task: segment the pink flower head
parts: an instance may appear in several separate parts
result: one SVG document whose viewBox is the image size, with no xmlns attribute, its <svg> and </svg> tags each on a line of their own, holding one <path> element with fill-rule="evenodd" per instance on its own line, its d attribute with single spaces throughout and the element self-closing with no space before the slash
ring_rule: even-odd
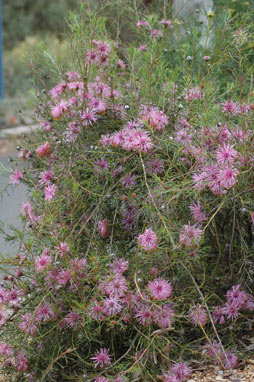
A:
<svg viewBox="0 0 254 382">
<path fill-rule="evenodd" d="M 47 200 L 48 201 L 53 199 L 58 189 L 56 185 L 52 184 L 51 184 L 45 187 L 45 200 Z"/>
<path fill-rule="evenodd" d="M 53 176 L 53 171 L 49 169 L 49 170 L 42 171 L 39 175 L 39 184 L 42 185 L 49 185 L 51 182 L 51 180 Z"/>
<path fill-rule="evenodd" d="M 28 370 L 29 366 L 29 362 L 27 357 L 23 351 L 18 351 L 17 356 L 16 354 L 15 366 L 19 372 L 24 372 Z"/>
<path fill-rule="evenodd" d="M 21 170 L 17 169 L 15 170 L 14 170 L 10 177 L 10 183 L 13 185 L 19 185 L 20 181 L 23 177 Z"/>
<path fill-rule="evenodd" d="M 59 246 L 56 247 L 56 248 L 59 252 L 62 257 L 65 253 L 70 252 L 70 249 L 67 243 L 63 242 L 61 242 Z"/>
<path fill-rule="evenodd" d="M 37 148 L 36 151 L 37 156 L 41 159 L 45 157 L 45 156 L 49 156 L 51 152 L 51 146 L 49 142 L 47 140 L 46 142 Z"/>
<path fill-rule="evenodd" d="M 226 294 L 227 300 L 229 304 L 234 303 L 234 302 L 240 305 L 241 306 L 243 306 L 247 300 L 248 297 L 245 291 L 240 291 L 241 285 L 237 284 L 239 285 L 233 285 L 231 290 L 228 290 Z"/>
<path fill-rule="evenodd" d="M 111 270 L 115 273 L 120 273 L 120 274 L 125 272 L 128 268 L 129 262 L 126 260 L 122 258 L 114 258 L 116 259 L 112 262 L 114 263 L 110 265 Z"/>
<path fill-rule="evenodd" d="M 92 360 L 93 360 L 95 368 L 96 367 L 98 367 L 98 366 L 102 368 L 105 366 L 110 364 L 111 362 L 111 356 L 108 354 L 108 350 L 105 348 L 101 348 L 100 350 L 96 351 L 94 357 L 89 358 Z"/>
<path fill-rule="evenodd" d="M 196 204 L 193 200 L 192 202 L 189 208 L 190 208 L 191 213 L 194 219 L 197 223 L 201 223 L 205 220 L 207 220 L 207 218 L 203 212 L 202 211 L 200 202 L 199 200 Z"/>
<path fill-rule="evenodd" d="M 179 239 L 181 244 L 182 244 L 188 247 L 197 246 L 201 239 L 202 234 L 202 230 L 196 227 L 196 225 L 192 225 L 188 224 L 189 225 L 184 225 L 183 228 L 180 233 L 180 237 Z"/>
<path fill-rule="evenodd" d="M 154 29 L 153 31 L 152 29 L 151 37 L 158 37 L 156 36 L 161 37 L 162 36 L 162 32 L 160 30 Z"/>
<path fill-rule="evenodd" d="M 172 326 L 172 320 L 174 316 L 174 311 L 172 308 L 172 304 L 167 304 L 169 305 L 165 305 L 160 309 L 154 311 L 153 318 L 154 322 L 158 324 L 159 327 L 163 329 L 168 328 Z"/>
<path fill-rule="evenodd" d="M 233 148 L 231 145 L 223 144 L 219 146 L 218 147 L 216 151 L 216 158 L 219 164 L 220 163 L 227 163 L 225 162 L 233 163 L 236 158 L 238 154 L 239 153 L 235 150 Z"/>
<path fill-rule="evenodd" d="M 192 372 L 191 368 L 184 362 L 180 362 L 173 365 L 171 369 L 175 376 L 181 381 L 186 381 L 191 374 Z"/>
<path fill-rule="evenodd" d="M 72 311 L 67 314 L 68 315 L 64 318 L 64 322 L 66 326 L 71 328 L 77 330 L 80 326 L 81 315 L 78 313 L 74 311 Z"/>
<path fill-rule="evenodd" d="M 110 297 L 105 299 L 103 302 L 103 313 L 108 316 L 115 315 L 116 315 L 121 312 L 122 308 L 122 306 L 121 301 L 120 301 L 118 296 L 110 296 Z"/>
<path fill-rule="evenodd" d="M 49 257 L 49 250 L 47 247 L 43 252 L 41 256 L 36 259 L 35 264 L 35 268 L 37 272 L 40 272 L 45 269 L 48 269 L 48 265 L 52 263 L 52 259 L 50 255 Z"/>
<path fill-rule="evenodd" d="M 136 25 L 137 25 L 138 28 L 146 26 L 149 26 L 148 22 L 143 20 L 139 21 L 138 21 Z"/>
<path fill-rule="evenodd" d="M 168 124 L 168 120 L 167 116 L 163 112 L 156 108 L 152 108 L 149 112 L 149 110 L 145 111 L 141 118 L 143 122 L 147 122 L 149 126 L 158 131 L 160 131 L 164 129 Z"/>
<path fill-rule="evenodd" d="M 26 333 L 27 334 L 32 335 L 36 332 L 38 328 L 37 323 L 35 320 L 35 318 L 32 313 L 27 313 L 22 316 L 22 317 L 24 320 L 19 325 L 20 330 Z"/>
<path fill-rule="evenodd" d="M 35 311 L 35 316 L 38 321 L 42 321 L 46 322 L 55 317 L 55 315 L 52 306 L 49 304 L 44 303 L 37 307 Z"/>
<path fill-rule="evenodd" d="M 81 120 L 84 126 L 88 127 L 92 125 L 92 124 L 96 122 L 97 118 L 96 114 L 94 109 L 92 109 L 86 108 L 86 109 L 81 115 Z"/>
<path fill-rule="evenodd" d="M 218 174 L 218 178 L 222 187 L 228 189 L 232 187 L 236 184 L 237 180 L 237 175 L 239 175 L 239 171 L 235 168 L 233 166 L 227 165 L 225 167 L 219 170 Z"/>
<path fill-rule="evenodd" d="M 161 24 L 165 26 L 170 26 L 172 23 L 172 21 L 163 19 L 163 20 L 160 21 Z"/>
<path fill-rule="evenodd" d="M 137 240 L 139 244 L 142 248 L 143 249 L 148 252 L 151 251 L 156 250 L 156 249 L 158 245 L 158 239 L 155 233 L 149 228 L 145 230 L 144 234 L 140 234 L 137 239 Z"/>
<path fill-rule="evenodd" d="M 206 312 L 204 308 L 199 304 L 196 304 L 198 305 L 192 307 L 189 313 L 189 317 L 191 322 L 196 326 L 200 326 L 204 327 L 207 321 L 208 317 Z"/>
<path fill-rule="evenodd" d="M 159 278 L 152 281 L 149 281 L 148 285 L 148 289 L 152 297 L 157 300 L 162 300 L 166 299 L 171 295 L 172 289 L 172 285 L 165 280 L 160 278 Z"/>
</svg>

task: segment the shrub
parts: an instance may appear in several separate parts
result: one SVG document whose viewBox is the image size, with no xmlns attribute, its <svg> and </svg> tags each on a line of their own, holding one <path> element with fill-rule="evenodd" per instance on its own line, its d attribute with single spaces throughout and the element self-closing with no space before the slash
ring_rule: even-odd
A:
<svg viewBox="0 0 254 382">
<path fill-rule="evenodd" d="M 105 26 L 106 20 L 98 14 L 81 11 L 71 16 L 70 29 L 73 64 L 67 73 L 57 72 L 60 82 L 46 94 L 42 92 L 40 98 L 34 97 L 37 119 L 41 127 L 36 134 L 25 139 L 18 158 L 30 162 L 23 173 L 17 169 L 11 174 L 11 184 L 17 184 L 21 180 L 32 188 L 32 198 L 23 205 L 21 214 L 25 224 L 23 233 L 16 231 L 16 240 L 20 240 L 20 250 L 14 259 L 1 259 L 6 273 L 0 292 L 2 326 L 0 352 L 7 373 L 22 381 L 147 381 L 159 379 L 169 382 L 186 380 L 192 371 L 185 361 L 202 356 L 224 368 L 234 368 L 243 350 L 237 337 L 245 332 L 254 308 L 252 238 L 254 211 L 252 194 L 253 182 L 253 97 L 251 85 L 252 72 L 247 63 L 251 25 L 246 29 L 232 27 L 230 19 L 226 19 L 227 41 L 220 41 L 226 49 L 220 54 L 220 44 L 189 57 L 179 48 L 179 67 L 170 67 L 167 61 L 167 42 L 173 39 L 178 24 L 152 13 L 143 20 L 138 11 L 119 2 L 119 8 L 132 18 L 134 41 L 128 48 L 109 38 Z M 218 69 L 230 56 L 233 64 L 231 88 L 221 94 Z"/>
</svg>

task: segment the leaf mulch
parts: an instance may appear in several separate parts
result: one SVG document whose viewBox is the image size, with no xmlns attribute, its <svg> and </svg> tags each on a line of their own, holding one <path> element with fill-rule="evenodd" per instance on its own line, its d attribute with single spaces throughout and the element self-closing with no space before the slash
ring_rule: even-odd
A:
<svg viewBox="0 0 254 382">
<path fill-rule="evenodd" d="M 239 368 L 231 371 L 224 371 L 219 369 L 219 367 L 209 367 L 204 370 L 199 370 L 193 373 L 189 380 L 186 382 L 254 382 L 254 360 L 250 359 L 244 362 Z"/>
</svg>

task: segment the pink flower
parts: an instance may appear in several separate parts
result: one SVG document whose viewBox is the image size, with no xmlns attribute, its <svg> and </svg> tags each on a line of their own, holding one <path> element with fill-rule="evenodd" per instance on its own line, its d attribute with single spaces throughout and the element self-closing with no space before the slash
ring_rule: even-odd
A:
<svg viewBox="0 0 254 382">
<path fill-rule="evenodd" d="M 23 351 L 19 351 L 16 356 L 15 366 L 19 372 L 24 372 L 28 370 L 29 366 L 28 358 L 27 357 Z"/>
<path fill-rule="evenodd" d="M 17 169 L 16 170 L 15 169 L 10 177 L 10 183 L 13 185 L 19 185 L 20 181 L 23 177 L 21 170 Z"/>
<path fill-rule="evenodd" d="M 236 178 L 239 173 L 239 171 L 235 168 L 233 166 L 229 166 L 229 165 L 219 170 L 218 174 L 218 178 L 221 184 L 221 186 L 227 189 L 232 188 L 230 187 L 234 186 L 237 181 L 237 179 Z"/>
<path fill-rule="evenodd" d="M 163 329 L 171 327 L 173 316 L 174 318 L 174 311 L 172 308 L 172 304 L 167 304 L 169 305 L 164 305 L 162 308 L 155 311 L 154 310 L 153 318 L 154 322 L 158 324 L 159 327 Z"/>
<path fill-rule="evenodd" d="M 216 158 L 219 163 L 223 163 L 228 162 L 232 163 L 234 161 L 238 154 L 239 153 L 235 150 L 233 148 L 231 145 L 224 144 L 219 146 L 218 147 L 216 151 Z"/>
<path fill-rule="evenodd" d="M 53 176 L 53 171 L 51 170 L 46 170 L 42 172 L 39 175 L 39 180 L 40 178 L 39 183 L 41 185 L 49 185 Z"/>
<path fill-rule="evenodd" d="M 103 313 L 107 315 L 107 316 L 116 315 L 122 310 L 122 306 L 121 302 L 117 296 L 110 296 L 110 297 L 105 299 L 103 302 Z"/>
<path fill-rule="evenodd" d="M 204 327 L 207 321 L 208 317 L 206 312 L 199 303 L 198 305 L 192 307 L 189 313 L 189 317 L 191 322 L 196 326 L 200 326 Z"/>
<path fill-rule="evenodd" d="M 25 320 L 19 324 L 19 326 L 20 330 L 26 333 L 26 334 L 33 335 L 37 330 L 38 329 L 37 324 L 34 317 L 31 313 L 27 313 L 22 316 L 22 318 Z"/>
<path fill-rule="evenodd" d="M 59 246 L 56 247 L 56 248 L 59 252 L 62 257 L 65 253 L 70 252 L 70 249 L 67 243 L 63 242 L 61 242 Z"/>
<path fill-rule="evenodd" d="M 144 326 L 146 326 L 151 325 L 153 318 L 153 314 L 151 310 L 151 306 L 147 306 L 146 308 L 145 306 L 138 309 L 137 310 L 137 314 L 136 312 L 135 317 L 138 321 L 138 322 Z"/>
<path fill-rule="evenodd" d="M 207 218 L 203 212 L 202 213 L 201 206 L 200 202 L 199 200 L 196 204 L 193 200 L 192 202 L 189 208 L 190 208 L 191 213 L 194 219 L 197 223 L 202 223 L 202 221 L 207 220 Z"/>
<path fill-rule="evenodd" d="M 137 240 L 139 244 L 142 248 L 143 249 L 148 252 L 156 249 L 158 245 L 158 239 L 155 233 L 149 228 L 145 230 L 144 234 L 140 234 L 137 239 Z"/>
<path fill-rule="evenodd" d="M 184 362 L 180 362 L 173 365 L 171 369 L 174 374 L 180 381 L 184 381 L 188 379 L 192 372 L 191 368 Z"/>
<path fill-rule="evenodd" d="M 49 257 L 49 250 L 47 247 L 43 252 L 41 256 L 36 259 L 35 264 L 35 268 L 37 272 L 40 272 L 45 269 L 48 269 L 48 265 L 52 263 L 52 259 L 50 255 Z"/>
<path fill-rule="evenodd" d="M 96 351 L 94 357 L 89 358 L 92 360 L 93 360 L 94 364 L 95 367 L 99 366 L 102 368 L 105 366 L 110 364 L 111 362 L 111 357 L 108 353 L 108 351 L 106 348 L 102 348 L 98 351 Z"/>
<path fill-rule="evenodd" d="M 97 119 L 96 115 L 95 110 L 87 108 L 86 109 L 81 115 L 81 119 L 84 126 L 88 127 L 92 125 Z"/>
<path fill-rule="evenodd" d="M 148 22 L 143 20 L 139 21 L 136 23 L 136 24 L 139 29 L 141 26 L 149 26 Z"/>
<path fill-rule="evenodd" d="M 51 151 L 51 146 L 49 142 L 47 140 L 46 142 L 37 148 L 36 151 L 37 156 L 41 159 L 45 157 L 46 156 L 50 155 Z"/>
<path fill-rule="evenodd" d="M 38 321 L 42 321 L 46 322 L 55 317 L 55 315 L 51 305 L 44 303 L 37 307 L 35 311 L 35 316 Z"/>
<path fill-rule="evenodd" d="M 192 225 L 188 224 L 189 225 L 184 225 L 183 228 L 180 233 L 180 237 L 179 239 L 181 244 L 182 244 L 188 247 L 197 246 L 201 239 L 202 234 L 202 230 L 196 227 L 196 225 Z"/>
<path fill-rule="evenodd" d="M 172 289 L 172 285 L 165 280 L 160 278 L 158 278 L 153 281 L 149 281 L 148 285 L 148 289 L 152 297 L 157 300 L 161 300 L 166 299 L 171 295 Z"/>
<path fill-rule="evenodd" d="M 45 187 L 45 200 L 52 200 L 54 198 L 55 194 L 56 193 L 58 189 L 56 185 L 52 184 Z"/>
<path fill-rule="evenodd" d="M 71 328 L 77 330 L 80 326 L 81 315 L 78 313 L 74 311 L 70 311 L 64 319 L 66 326 Z"/>
<path fill-rule="evenodd" d="M 100 377 L 96 377 L 94 380 L 94 382 L 109 382 L 109 379 L 106 378 L 102 376 L 98 376 Z"/>
<path fill-rule="evenodd" d="M 149 126 L 158 131 L 160 131 L 164 129 L 168 124 L 168 120 L 167 116 L 163 112 L 158 109 L 154 107 L 149 110 L 149 109 L 144 111 L 144 113 L 141 118 L 143 122 L 147 122 Z"/>
<path fill-rule="evenodd" d="M 111 270 L 115 273 L 124 273 L 128 268 L 129 262 L 126 260 L 122 258 L 114 258 L 116 259 L 112 262 L 114 263 L 110 265 Z"/>
<path fill-rule="evenodd" d="M 172 21 L 163 19 L 163 20 L 160 21 L 161 24 L 165 26 L 170 26 L 172 23 Z"/>
</svg>

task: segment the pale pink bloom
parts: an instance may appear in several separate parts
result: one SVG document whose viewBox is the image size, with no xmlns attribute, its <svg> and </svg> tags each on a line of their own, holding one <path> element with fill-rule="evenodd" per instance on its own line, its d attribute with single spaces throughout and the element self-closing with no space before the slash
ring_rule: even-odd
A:
<svg viewBox="0 0 254 382">
<path fill-rule="evenodd" d="M 160 30 L 154 29 L 153 31 L 152 29 L 151 37 L 157 37 L 157 36 L 161 37 L 162 36 L 162 32 Z"/>
<path fill-rule="evenodd" d="M 126 188 L 131 188 L 136 185 L 136 181 L 135 180 L 136 176 L 134 175 L 128 174 L 127 176 L 122 179 L 121 179 L 120 183 Z"/>
<path fill-rule="evenodd" d="M 52 263 L 52 259 L 50 255 L 49 254 L 49 249 L 47 248 L 43 251 L 42 255 L 35 260 L 35 268 L 37 272 L 40 272 L 45 269 L 48 269 L 48 265 Z"/>
<path fill-rule="evenodd" d="M 203 98 L 204 94 L 203 93 L 199 88 L 195 87 L 190 89 L 187 91 L 187 94 L 184 99 L 187 101 L 190 101 L 195 99 L 199 99 Z"/>
<path fill-rule="evenodd" d="M 15 169 L 10 177 L 10 183 L 13 185 L 19 185 L 20 181 L 23 177 L 21 170 L 17 169 L 16 170 Z"/>
<path fill-rule="evenodd" d="M 33 210 L 32 206 L 30 202 L 25 202 L 27 203 L 22 203 L 21 211 L 22 215 L 26 218 L 28 218 L 31 223 L 36 223 L 39 219 L 40 221 L 40 217 L 35 215 L 33 212 Z"/>
<path fill-rule="evenodd" d="M 156 249 L 158 245 L 158 239 L 155 233 L 149 228 L 145 230 L 144 234 L 140 234 L 137 239 L 138 242 L 141 247 L 146 251 L 152 251 Z"/>
<path fill-rule="evenodd" d="M 29 362 L 27 357 L 23 351 L 18 351 L 17 355 L 16 356 L 15 362 L 15 366 L 19 372 L 24 372 L 28 370 L 29 366 Z"/>
<path fill-rule="evenodd" d="M 61 83 L 59 84 L 55 87 L 49 91 L 49 95 L 53 98 L 57 99 L 65 90 L 67 86 L 67 84 L 65 83 Z"/>
<path fill-rule="evenodd" d="M 100 303 L 96 300 L 95 299 L 89 309 L 89 313 L 88 313 L 91 318 L 95 320 L 103 320 L 105 317 L 103 303 Z"/>
<path fill-rule="evenodd" d="M 166 26 L 170 26 L 172 23 L 172 21 L 163 19 L 163 20 L 160 21 L 161 24 Z"/>
<path fill-rule="evenodd" d="M 8 316 L 8 315 L 7 311 L 3 309 L 3 306 L 2 308 L 0 304 L 0 330 L 1 328 L 5 323 Z"/>
<path fill-rule="evenodd" d="M 195 305 L 197 306 L 194 306 L 190 309 L 189 316 L 191 322 L 196 326 L 200 326 L 204 327 L 207 321 L 208 317 L 206 310 L 199 304 Z"/>
<path fill-rule="evenodd" d="M 180 362 L 173 365 L 171 369 L 174 374 L 181 382 L 186 381 L 191 374 L 192 373 L 192 369 L 184 362 Z"/>
<path fill-rule="evenodd" d="M 42 127 L 44 131 L 48 132 L 52 130 L 52 124 L 50 122 L 42 121 L 41 123 L 40 121 L 40 126 Z"/>
<path fill-rule="evenodd" d="M 232 320 L 232 321 L 236 319 L 239 315 L 239 310 L 241 309 L 241 305 L 236 300 L 230 303 L 226 303 L 223 308 L 223 312 L 227 317 L 227 318 Z"/>
<path fill-rule="evenodd" d="M 203 59 L 205 61 L 209 61 L 210 60 L 210 56 L 204 56 Z"/>
<path fill-rule="evenodd" d="M 236 366 L 238 362 L 238 358 L 237 357 L 233 352 L 229 351 L 226 352 L 226 358 L 223 353 L 222 360 L 224 365 L 226 369 L 234 369 Z"/>
<path fill-rule="evenodd" d="M 144 326 L 151 325 L 153 318 L 153 314 L 151 308 L 151 306 L 147 306 L 147 307 L 144 306 L 137 310 L 137 314 L 136 312 L 135 317 L 138 321 L 138 322 Z"/>
<path fill-rule="evenodd" d="M 99 99 L 95 98 L 93 98 L 89 101 L 88 106 L 93 109 L 94 109 L 99 113 L 103 113 L 105 112 L 107 108 L 107 104 L 103 101 Z"/>
<path fill-rule="evenodd" d="M 202 235 L 202 230 L 198 228 L 197 227 L 196 225 L 192 225 L 188 224 L 189 225 L 184 225 L 183 228 L 180 233 L 180 237 L 179 239 L 181 244 L 182 244 L 188 247 L 197 246 L 201 239 Z"/>
<path fill-rule="evenodd" d="M 53 171 L 51 170 L 46 170 L 42 172 L 39 175 L 39 182 L 37 182 L 41 185 L 49 185 L 51 182 L 51 180 L 53 176 Z"/>
<path fill-rule="evenodd" d="M 70 252 L 70 249 L 67 243 L 63 242 L 61 242 L 59 246 L 56 247 L 56 248 L 59 252 L 62 257 L 65 253 Z"/>
<path fill-rule="evenodd" d="M 37 331 L 38 327 L 34 317 L 31 313 L 27 313 L 22 316 L 23 320 L 19 325 L 20 330 L 26 333 L 27 334 L 32 335 Z"/>
<path fill-rule="evenodd" d="M 128 289 L 125 277 L 119 274 L 115 274 L 110 276 L 109 275 L 108 280 L 107 280 L 99 284 L 99 289 L 104 293 L 112 297 L 122 297 Z"/>
<path fill-rule="evenodd" d="M 242 306 L 243 305 L 244 305 L 248 298 L 246 292 L 242 291 L 240 291 L 241 285 L 237 284 L 239 285 L 233 285 L 231 290 L 228 290 L 226 294 L 227 299 L 228 303 L 232 303 L 235 302 Z"/>
<path fill-rule="evenodd" d="M 203 212 L 202 211 L 202 207 L 199 200 L 196 204 L 194 201 L 192 201 L 189 208 L 190 208 L 191 213 L 194 219 L 197 223 L 201 223 L 205 220 L 207 220 L 207 218 Z"/>
<path fill-rule="evenodd" d="M 68 81 L 74 81 L 80 79 L 80 74 L 76 72 L 67 72 L 66 74 L 65 72 L 65 76 L 67 80 Z"/>
<path fill-rule="evenodd" d="M 163 112 L 156 108 L 152 108 L 149 110 L 144 110 L 144 113 L 141 118 L 143 122 L 147 122 L 149 126 L 150 126 L 156 130 L 159 131 L 163 130 L 168 124 L 168 120 L 167 116 Z"/>
<path fill-rule="evenodd" d="M 51 109 L 51 113 L 54 119 L 56 120 L 62 116 L 68 109 L 70 105 L 69 104 L 67 101 L 61 101 L 60 103 L 56 105 Z"/>
<path fill-rule="evenodd" d="M 224 307 L 218 306 L 217 305 L 214 309 L 214 311 L 212 315 L 214 323 L 220 322 L 218 323 L 222 325 L 225 321 L 225 319 L 224 315 L 225 315 L 224 311 Z"/>
<path fill-rule="evenodd" d="M 239 171 L 237 169 L 232 166 L 226 166 L 218 171 L 218 176 L 221 186 L 227 189 L 232 188 L 230 187 L 234 186 L 237 181 L 237 179 L 236 178 L 239 173 Z"/>
<path fill-rule="evenodd" d="M 117 64 L 118 68 L 125 69 L 126 67 L 126 65 L 123 60 L 119 59 L 117 62 Z"/>
<path fill-rule="evenodd" d="M 114 258 L 116 259 L 112 262 L 114 263 L 110 265 L 110 269 L 115 273 L 120 273 L 120 274 L 125 272 L 128 268 L 129 262 L 126 260 L 122 258 Z"/>
<path fill-rule="evenodd" d="M 55 315 L 52 306 L 49 304 L 43 303 L 38 307 L 36 308 L 35 313 L 36 320 L 41 321 L 42 321 L 46 322 L 55 317 Z"/>
<path fill-rule="evenodd" d="M 52 184 L 45 187 L 45 200 L 47 200 L 48 201 L 53 199 L 58 189 L 56 185 Z"/>
<path fill-rule="evenodd" d="M 225 103 L 221 103 L 221 104 L 223 107 L 222 112 L 227 113 L 232 113 L 233 115 L 237 115 L 239 113 L 237 104 L 231 100 L 230 101 Z"/>
<path fill-rule="evenodd" d="M 107 171 L 110 169 L 110 165 L 105 159 L 101 159 L 99 160 L 98 160 L 94 163 L 98 166 L 103 169 Z"/>
<path fill-rule="evenodd" d="M 42 159 L 43 158 L 46 156 L 50 155 L 51 151 L 51 146 L 49 142 L 47 140 L 46 142 L 37 148 L 36 151 L 37 156 Z"/>
<path fill-rule="evenodd" d="M 172 289 L 172 285 L 165 280 L 160 278 L 159 278 L 152 281 L 149 281 L 148 285 L 148 289 L 152 297 L 157 300 L 161 300 L 166 299 L 171 295 Z"/>
<path fill-rule="evenodd" d="M 80 326 L 81 322 L 81 315 L 78 313 L 74 311 L 70 311 L 63 320 L 66 326 L 71 328 L 75 330 L 77 330 Z"/>
<path fill-rule="evenodd" d="M 98 366 L 102 368 L 105 366 L 110 364 L 111 362 L 111 357 L 108 353 L 108 351 L 106 348 L 102 348 L 98 351 L 96 351 L 94 357 L 89 358 L 92 360 L 93 360 L 95 368 L 96 367 Z"/>
<path fill-rule="evenodd" d="M 148 22 L 143 20 L 139 21 L 136 23 L 136 25 L 139 29 L 141 26 L 149 26 Z"/>
<path fill-rule="evenodd" d="M 228 144 L 219 145 L 216 151 L 216 158 L 219 163 L 221 162 L 223 163 L 228 162 L 233 163 L 236 158 L 238 154 L 239 153 L 235 150 L 234 150 L 232 146 Z"/>
<path fill-rule="evenodd" d="M 15 355 L 14 354 L 13 346 L 6 343 L 0 342 L 0 355 L 11 356 Z"/>
<path fill-rule="evenodd" d="M 110 297 L 103 300 L 103 313 L 107 315 L 107 316 L 116 315 L 121 312 L 122 308 L 122 306 L 121 302 L 117 296 L 110 296 Z"/>
<path fill-rule="evenodd" d="M 81 118 L 83 125 L 87 127 L 92 125 L 97 119 L 96 115 L 95 110 L 87 108 L 86 109 L 81 115 Z"/>
<path fill-rule="evenodd" d="M 172 308 L 172 304 L 169 304 L 164 306 L 160 309 L 156 309 L 158 310 L 154 311 L 153 318 L 154 322 L 157 323 L 160 328 L 164 329 L 172 326 L 172 320 L 174 316 L 174 311 Z"/>
<path fill-rule="evenodd" d="M 99 55 L 97 51 L 98 50 L 93 49 L 95 50 L 90 50 L 86 52 L 86 56 L 87 62 L 91 64 L 95 64 L 98 61 Z"/>
<path fill-rule="evenodd" d="M 188 133 L 190 132 L 186 129 L 181 129 L 179 130 L 178 130 L 175 136 L 175 141 L 183 145 L 190 145 L 192 143 L 193 135 Z"/>
</svg>

